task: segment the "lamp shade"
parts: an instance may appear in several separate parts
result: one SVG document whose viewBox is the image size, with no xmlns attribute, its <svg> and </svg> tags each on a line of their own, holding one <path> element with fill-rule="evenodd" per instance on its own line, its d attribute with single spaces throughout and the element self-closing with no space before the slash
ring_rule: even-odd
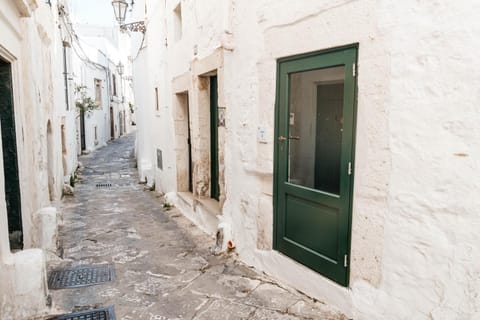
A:
<svg viewBox="0 0 480 320">
<path fill-rule="evenodd" d="M 117 71 L 119 75 L 122 75 L 124 72 L 124 66 L 120 61 L 119 64 L 117 66 Z"/>
<path fill-rule="evenodd" d="M 125 20 L 126 15 L 126 11 L 128 7 L 128 3 L 124 0 L 115 0 L 113 1 L 112 2 L 112 7 L 113 7 L 116 20 L 121 24 L 123 24 Z"/>
</svg>

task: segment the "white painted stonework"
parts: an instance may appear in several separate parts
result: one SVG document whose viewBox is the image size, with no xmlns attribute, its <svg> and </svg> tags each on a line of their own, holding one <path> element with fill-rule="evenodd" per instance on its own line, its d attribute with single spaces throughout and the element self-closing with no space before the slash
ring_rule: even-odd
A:
<svg viewBox="0 0 480 320">
<path fill-rule="evenodd" d="M 38 238 L 36 242 L 39 248 L 50 251 L 55 253 L 57 248 L 57 239 L 58 235 L 57 228 L 58 223 L 57 220 L 57 209 L 54 207 L 46 207 L 48 208 L 43 208 L 36 213 L 34 219 L 34 224 L 38 230 L 36 233 Z"/>
<path fill-rule="evenodd" d="M 62 196 L 64 180 L 68 181 L 77 166 L 75 132 L 75 108 L 67 109 L 67 102 L 72 97 L 65 95 L 63 55 L 64 32 L 57 9 L 57 5 L 64 5 L 63 1 L 51 1 L 51 6 L 42 1 L 0 0 L 0 58 L 11 65 L 13 104 L 15 116 L 18 173 L 19 177 L 23 234 L 23 250 L 11 251 L 9 242 L 8 218 L 5 197 L 5 182 L 3 151 L 0 152 L 0 319 L 5 320 L 25 319 L 44 314 L 48 311 L 47 298 L 45 250 L 56 252 L 57 223 L 62 217 L 55 207 Z"/>
<path fill-rule="evenodd" d="M 85 130 L 84 137 L 84 149 L 82 150 L 82 137 L 80 119 L 81 115 L 77 113 L 78 139 L 77 143 L 80 147 L 79 153 L 83 152 L 87 153 L 106 145 L 109 140 L 116 139 L 131 129 L 126 125 L 130 120 L 130 112 L 128 108 L 128 101 L 124 94 L 125 83 L 117 70 L 118 63 L 123 61 L 119 48 L 118 31 L 113 27 L 107 27 L 83 25 L 73 25 L 81 40 L 74 45 L 77 49 L 76 53 L 73 57 L 73 66 L 72 77 L 76 88 L 85 86 L 86 96 L 96 101 L 98 108 L 85 112 L 84 123 Z M 100 98 L 97 94 L 96 81 L 99 81 Z M 76 101 L 80 100 L 81 96 L 77 91 Z"/>
<path fill-rule="evenodd" d="M 27 319 L 35 315 L 40 315 L 46 313 L 46 302 L 47 294 L 45 261 L 45 257 L 43 251 L 39 249 L 29 249 L 14 254 L 6 260 L 2 260 L 2 267 L 0 270 L 0 279 L 2 282 L 2 290 L 0 293 L 0 313 L 3 319 L 8 320 Z"/>
<path fill-rule="evenodd" d="M 480 319 L 480 313 L 480 218 L 478 214 L 480 129 L 478 59 L 480 23 L 480 4 L 475 1 L 448 2 L 444 1 L 289 1 L 200 1 L 148 1 L 146 18 L 142 1 L 138 1 L 133 18 L 148 20 L 147 32 L 142 49 L 138 52 L 142 35 L 136 35 L 133 42 L 135 96 L 137 103 L 139 173 L 162 192 L 169 193 L 169 198 L 206 231 L 212 230 L 211 224 L 222 223 L 231 226 L 232 238 L 241 259 L 316 298 L 335 306 L 354 319 Z M 272 249 L 273 227 L 273 155 L 277 58 L 346 45 L 358 43 L 357 112 L 351 251 L 350 285 L 347 289 L 336 284 Z M 202 149 L 208 141 L 201 133 L 209 130 L 202 122 L 201 77 L 214 70 L 219 77 L 219 106 L 225 108 L 225 128 L 219 129 L 222 143 L 220 173 L 221 197 L 211 216 L 216 218 L 204 225 L 194 205 L 205 200 L 196 190 L 188 197 L 178 173 L 185 169 L 184 145 L 179 142 L 184 135 L 184 114 L 178 112 L 183 94 L 189 94 L 194 166 L 202 166 Z M 175 9 L 181 3 L 182 26 L 181 39 L 176 32 Z M 157 168 L 156 149 L 162 149 L 163 169 Z M 259 127 L 265 132 L 267 143 L 257 141 Z M 159 89 L 159 110 L 156 110 L 154 91 Z M 194 171 L 196 181 L 202 181 L 201 171 Z"/>
</svg>

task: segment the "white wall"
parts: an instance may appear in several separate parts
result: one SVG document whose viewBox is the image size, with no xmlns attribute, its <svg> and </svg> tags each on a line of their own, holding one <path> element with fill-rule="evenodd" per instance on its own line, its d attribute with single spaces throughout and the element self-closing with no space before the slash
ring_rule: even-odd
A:
<svg viewBox="0 0 480 320">
<path fill-rule="evenodd" d="M 140 180 L 147 180 L 151 185 L 154 180 L 154 167 L 157 165 L 154 161 L 153 151 L 154 147 L 153 140 L 159 138 L 152 133 L 153 124 L 152 122 L 155 117 L 154 111 L 153 84 L 151 78 L 153 74 L 158 74 L 157 67 L 150 66 L 149 55 L 149 50 L 144 49 L 148 47 L 148 36 L 138 32 L 129 34 L 132 42 L 130 56 L 132 59 L 133 90 L 135 103 L 135 115 L 137 132 L 136 149 L 136 156 Z M 145 21 L 145 1 L 137 1 L 133 9 L 131 21 Z M 153 33 L 152 37 L 158 36 L 158 34 Z M 158 60 L 161 60 L 161 55 L 158 55 Z M 155 23 L 153 18 L 151 23 Z"/>
<path fill-rule="evenodd" d="M 56 208 L 49 208 L 56 205 L 61 196 L 63 180 L 61 133 L 62 114 L 65 107 L 65 99 L 57 89 L 58 83 L 57 78 L 62 71 L 62 57 L 57 47 L 61 42 L 57 18 L 56 1 L 52 1 L 52 8 L 43 2 L 35 1 L 12 1 L 0 0 L 0 57 L 12 64 L 13 89 L 16 129 L 24 241 L 24 251 L 10 252 L 8 236 L 8 221 L 4 197 L 0 198 L 0 318 L 5 320 L 26 318 L 46 312 L 47 293 L 44 250 L 55 250 L 56 223 Z M 0 156 L 0 195 L 5 193 L 4 182 L 3 156 Z M 51 223 L 47 223 L 41 217 L 48 207 Z M 52 131 L 47 133 L 49 122 Z"/>
<path fill-rule="evenodd" d="M 230 128 L 228 134 L 229 144 L 227 160 L 228 199 L 224 210 L 231 218 L 232 226 L 243 226 L 233 230 L 242 258 L 306 292 L 337 306 L 357 319 L 450 319 L 454 318 L 471 319 L 478 317 L 480 284 L 472 263 L 480 258 L 476 247 L 479 218 L 472 214 L 476 201 L 469 196 L 476 187 L 474 171 L 474 146 L 478 144 L 478 133 L 472 121 L 479 117 L 471 108 L 480 98 L 474 92 L 475 82 L 461 88 L 452 84 L 472 77 L 473 51 L 480 43 L 468 36 L 480 28 L 473 12 L 478 12 L 478 6 L 470 0 L 461 4 L 376 1 L 309 2 L 263 1 L 255 4 L 236 3 L 236 17 L 234 27 L 235 50 L 226 57 L 226 77 L 243 80 L 229 82 L 228 97 Z M 257 250 L 260 231 L 271 222 L 271 183 L 264 186 L 251 171 L 252 166 L 260 173 L 274 166 L 270 158 L 273 147 L 251 144 L 256 126 L 266 127 L 273 136 L 275 68 L 275 58 L 359 42 L 358 104 L 352 251 L 350 288 L 344 289 L 270 250 Z M 234 179 L 240 175 L 245 177 L 241 183 Z"/>
<path fill-rule="evenodd" d="M 78 164 L 77 153 L 78 155 L 78 149 L 76 123 L 76 116 L 77 112 L 75 104 L 75 85 L 73 80 L 74 72 L 73 56 L 74 52 L 72 46 L 73 39 L 71 34 L 67 31 L 68 25 L 68 21 L 65 17 L 57 16 L 57 23 L 61 26 L 58 31 L 60 35 L 54 46 L 55 49 L 56 61 L 62 62 L 56 64 L 57 67 L 54 79 L 55 83 L 54 87 L 58 101 L 64 101 L 63 107 L 59 107 L 58 116 L 60 119 L 60 128 L 64 127 L 63 137 L 62 137 L 65 150 L 62 150 L 62 159 L 64 182 L 69 183 L 70 178 L 74 173 Z M 61 3 L 64 7 L 66 12 L 68 12 L 68 7 L 67 3 L 62 1 Z M 63 62 L 64 56 L 64 45 L 66 45 L 65 51 L 66 61 L 66 70 Z M 65 92 L 65 70 L 66 73 L 68 92 Z"/>
<path fill-rule="evenodd" d="M 74 25 L 75 30 L 81 39 L 73 44 L 75 54 L 73 58 L 74 62 L 73 80 L 76 86 L 86 86 L 87 97 L 95 98 L 95 79 L 101 80 L 102 101 L 99 107 L 86 113 L 85 118 L 85 142 L 86 152 L 90 152 L 106 145 L 112 138 L 112 126 L 114 139 L 127 132 L 121 122 L 124 111 L 129 113 L 128 102 L 124 97 L 127 89 L 122 76 L 118 73 L 117 66 L 120 61 L 126 62 L 125 53 L 120 50 L 118 35 L 113 26 L 109 28 L 105 27 Z M 79 114 L 77 114 L 78 136 L 80 136 L 80 125 Z M 113 75 L 115 75 L 116 89 L 116 95 L 113 89 Z M 111 119 L 110 107 L 113 112 L 113 123 Z M 80 94 L 76 94 L 76 99 L 80 98 Z M 95 127 L 97 132 L 95 139 Z"/>
<path fill-rule="evenodd" d="M 117 130 L 114 137 L 119 137 L 118 113 L 123 111 L 122 86 L 124 81 L 117 75 L 119 95 L 111 98 L 108 78 L 115 70 L 117 59 L 127 60 L 125 56 L 117 53 L 114 61 L 104 56 L 97 57 L 98 50 L 93 50 L 94 60 L 112 71 L 108 75 L 103 68 L 88 69 L 74 57 L 72 30 L 68 30 L 68 7 L 64 0 L 51 0 L 51 6 L 44 1 L 0 0 L 0 58 L 12 64 L 13 89 L 23 229 L 24 250 L 11 252 L 9 245 L 8 217 L 4 197 L 0 197 L 0 318 L 7 320 L 25 319 L 44 315 L 47 311 L 47 296 L 45 251 L 56 252 L 57 223 L 62 219 L 56 208 L 62 195 L 62 187 L 77 167 L 77 145 L 76 118 L 77 110 L 74 103 L 74 84 L 78 78 L 89 82 L 89 95 L 93 96 L 93 78 L 103 79 L 103 110 L 94 111 L 86 123 L 90 129 L 95 123 L 98 127 L 98 145 L 103 145 L 111 138 L 106 116 L 110 105 L 114 105 Z M 67 54 L 67 63 L 69 96 L 65 97 L 65 86 L 63 56 L 64 40 L 70 44 Z M 5 194 L 4 170 L 2 153 L 0 147 L 0 194 Z M 89 148 L 94 149 L 93 133 L 89 131 Z M 65 132 L 62 139 L 62 124 Z"/>
<path fill-rule="evenodd" d="M 354 319 L 475 319 L 480 317 L 480 279 L 477 266 L 480 261 L 479 236 L 480 218 L 477 213 L 479 185 L 477 181 L 479 138 L 477 106 L 479 102 L 476 55 L 480 40 L 475 35 L 480 31 L 479 4 L 474 1 L 453 2 L 383 1 L 293 1 L 279 0 L 212 2 L 182 1 L 182 39 L 173 43 L 173 10 L 179 1 L 168 2 L 162 11 L 162 1 L 149 1 L 147 45 L 135 61 L 136 97 L 139 109 L 139 168 L 143 176 L 154 177 L 162 191 L 175 191 L 175 154 L 172 100 L 172 82 L 187 73 L 195 61 L 211 54 L 216 47 L 223 47 L 226 118 L 225 170 L 226 198 L 221 219 L 232 227 L 232 235 L 241 259 L 316 298 L 337 307 Z M 276 63 L 278 58 L 345 45 L 359 43 L 355 179 L 354 188 L 350 287 L 344 288 L 272 250 L 273 200 L 273 146 Z M 164 149 L 164 171 L 155 171 L 155 151 L 158 147 Z M 154 112 L 153 87 L 160 87 L 163 112 Z M 266 130 L 269 143 L 258 143 L 257 136 L 258 127 Z"/>
<path fill-rule="evenodd" d="M 181 1 L 173 1 L 165 3 L 161 1 L 148 1 L 147 14 L 147 32 L 144 42 L 145 49 L 140 51 L 138 57 L 134 61 L 135 96 L 136 104 L 139 109 L 137 121 L 138 125 L 138 146 L 137 155 L 140 175 L 147 178 L 149 182 L 155 181 L 157 190 L 164 192 L 170 192 L 176 190 L 177 179 L 176 174 L 176 154 L 170 150 L 176 150 L 174 125 L 175 101 L 172 86 L 172 80 L 182 76 L 191 70 L 191 62 L 195 59 L 201 59 L 211 54 L 216 48 L 220 47 L 223 33 L 223 16 L 219 16 L 217 8 L 222 2 L 218 0 L 201 1 L 182 1 L 182 30 L 180 40 L 175 35 L 175 10 Z M 144 4 L 141 0 L 135 3 L 132 21 L 142 20 L 144 16 Z M 157 149 L 163 150 L 163 170 L 157 169 Z M 159 90 L 159 111 L 156 110 L 155 93 L 155 87 Z M 132 45 L 132 57 L 138 53 L 138 45 Z M 136 44 L 140 35 L 134 35 Z"/>
</svg>

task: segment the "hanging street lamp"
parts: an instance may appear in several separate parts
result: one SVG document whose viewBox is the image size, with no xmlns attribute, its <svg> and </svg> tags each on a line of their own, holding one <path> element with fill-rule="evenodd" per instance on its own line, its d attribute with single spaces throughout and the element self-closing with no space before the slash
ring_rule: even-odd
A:
<svg viewBox="0 0 480 320">
<path fill-rule="evenodd" d="M 126 12 L 128 7 L 128 3 L 124 0 L 115 0 L 111 3 L 114 10 L 115 17 L 116 19 L 119 23 L 121 25 L 124 23 L 126 15 Z"/>
<path fill-rule="evenodd" d="M 115 0 L 111 2 L 117 22 L 120 24 L 120 30 L 123 31 L 139 32 L 146 33 L 146 27 L 144 21 L 139 21 L 125 24 L 126 15 L 127 9 L 129 5 L 125 0 Z M 132 0 L 131 5 L 133 8 L 134 1 Z"/>
<path fill-rule="evenodd" d="M 117 71 L 120 76 L 122 76 L 124 72 L 124 66 L 120 61 L 117 66 L 115 67 L 117 67 Z"/>
</svg>

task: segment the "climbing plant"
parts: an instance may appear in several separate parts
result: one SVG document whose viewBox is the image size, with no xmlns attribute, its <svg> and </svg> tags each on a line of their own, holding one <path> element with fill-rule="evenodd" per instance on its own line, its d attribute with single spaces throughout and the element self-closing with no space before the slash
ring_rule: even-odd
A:
<svg viewBox="0 0 480 320">
<path fill-rule="evenodd" d="M 77 96 L 76 105 L 77 109 L 86 113 L 95 110 L 99 108 L 99 105 L 96 103 L 94 99 L 88 96 L 86 91 L 87 87 L 83 85 L 77 85 L 75 88 L 75 92 Z"/>
</svg>

